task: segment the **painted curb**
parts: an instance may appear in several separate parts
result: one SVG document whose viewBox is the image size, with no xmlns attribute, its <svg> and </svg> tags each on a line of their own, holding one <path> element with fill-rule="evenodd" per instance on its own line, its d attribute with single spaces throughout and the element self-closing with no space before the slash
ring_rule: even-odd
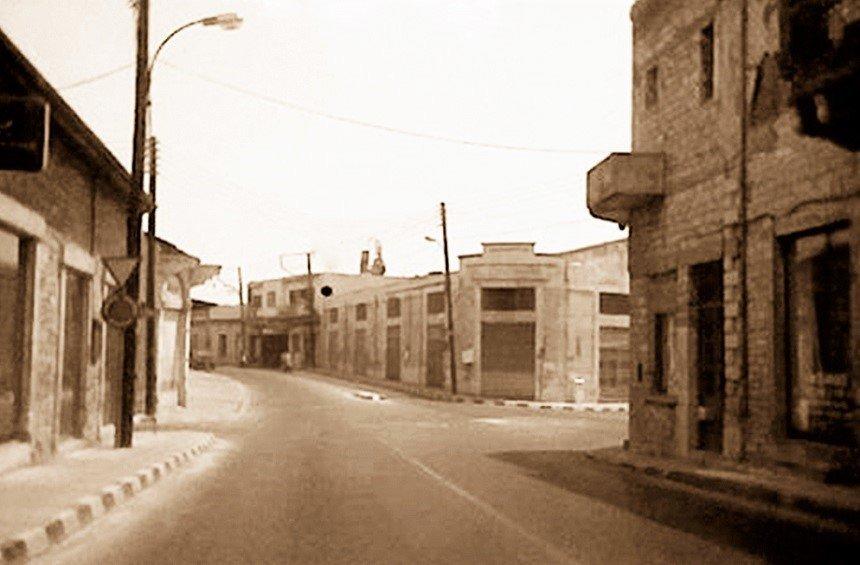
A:
<svg viewBox="0 0 860 565">
<path fill-rule="evenodd" d="M 59 512 L 43 525 L 10 537 L 0 542 L 0 562 L 9 562 L 20 563 L 46 552 L 54 545 L 60 544 L 73 534 L 89 526 L 106 513 L 130 499 L 143 490 L 156 483 L 174 470 L 190 461 L 194 457 L 207 451 L 214 445 L 215 437 L 211 434 L 199 444 L 171 456 L 167 459 L 139 470 L 132 475 L 121 478 L 113 484 L 102 489 L 99 494 L 81 498 L 74 505 Z"/>
</svg>

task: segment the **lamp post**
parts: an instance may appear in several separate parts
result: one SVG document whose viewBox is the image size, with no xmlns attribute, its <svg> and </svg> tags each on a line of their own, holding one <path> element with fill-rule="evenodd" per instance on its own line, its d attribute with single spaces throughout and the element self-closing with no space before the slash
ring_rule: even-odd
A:
<svg viewBox="0 0 860 565">
<path fill-rule="evenodd" d="M 146 360 L 146 381 L 145 412 L 148 417 L 154 417 L 157 406 L 157 320 L 155 316 L 155 296 L 157 253 L 156 228 L 156 141 L 154 136 L 150 136 L 148 142 L 150 150 L 149 192 L 154 206 L 148 215 L 147 236 L 147 256 L 146 303 L 148 311 L 146 326 L 147 343 Z M 217 26 L 227 30 L 237 29 L 243 21 L 236 13 L 227 13 L 191 21 L 177 28 L 165 37 L 157 47 L 146 70 L 146 98 L 147 112 L 151 122 L 151 104 L 150 91 L 152 74 L 158 57 L 164 47 L 171 39 L 184 30 L 197 25 L 210 26 Z"/>
</svg>

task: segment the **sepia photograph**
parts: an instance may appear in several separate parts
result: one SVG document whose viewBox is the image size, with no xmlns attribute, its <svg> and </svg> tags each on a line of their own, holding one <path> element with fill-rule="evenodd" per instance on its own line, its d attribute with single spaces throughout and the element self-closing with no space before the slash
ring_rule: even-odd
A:
<svg viewBox="0 0 860 565">
<path fill-rule="evenodd" d="M 248 564 L 849 564 L 860 555 L 860 0 L 0 0 L 0 563 L 52 565 Z"/>
</svg>

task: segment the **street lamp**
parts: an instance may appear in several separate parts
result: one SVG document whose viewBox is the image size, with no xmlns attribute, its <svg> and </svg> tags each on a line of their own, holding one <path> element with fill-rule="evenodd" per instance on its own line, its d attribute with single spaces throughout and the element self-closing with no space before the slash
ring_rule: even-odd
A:
<svg viewBox="0 0 860 565">
<path fill-rule="evenodd" d="M 147 240 L 148 245 L 146 302 L 149 314 L 146 326 L 147 332 L 145 413 L 149 417 L 154 417 L 157 405 L 157 321 L 154 315 L 157 254 L 156 225 L 156 141 L 154 136 L 150 135 L 148 142 L 150 152 L 149 193 L 153 203 L 153 209 L 148 213 Z M 233 30 L 238 28 L 244 20 L 234 13 L 225 13 L 192 21 L 177 28 L 165 37 L 157 47 L 147 67 L 146 74 L 146 98 L 147 114 L 151 117 L 151 104 L 150 91 L 152 75 L 157 58 L 166 44 L 181 31 L 197 25 L 210 26 L 217 26 L 225 30 Z"/>
</svg>

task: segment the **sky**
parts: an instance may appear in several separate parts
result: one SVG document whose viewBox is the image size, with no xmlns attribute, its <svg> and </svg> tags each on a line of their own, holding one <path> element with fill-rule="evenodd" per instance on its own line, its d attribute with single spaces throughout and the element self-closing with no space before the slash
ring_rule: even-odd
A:
<svg viewBox="0 0 860 565">
<path fill-rule="evenodd" d="M 482 241 L 534 241 L 538 252 L 561 251 L 626 236 L 616 225 L 589 217 L 586 205 L 586 171 L 612 151 L 630 151 L 631 30 L 627 0 L 151 0 L 150 53 L 171 31 L 190 20 L 233 11 L 245 20 L 237 31 L 195 25 L 173 37 L 159 56 L 152 79 L 152 134 L 158 138 L 158 234 L 206 263 L 223 265 L 220 277 L 194 290 L 194 297 L 235 304 L 238 266 L 247 281 L 304 273 L 304 252 L 311 251 L 314 271 L 358 272 L 360 251 L 381 244 L 389 275 L 412 276 L 443 269 L 443 249 L 425 237 L 441 238 L 439 203 L 447 203 L 450 256 L 480 252 Z M 0 0 L 0 26 L 124 164 L 130 166 L 134 99 L 135 15 L 128 0 Z"/>
</svg>

